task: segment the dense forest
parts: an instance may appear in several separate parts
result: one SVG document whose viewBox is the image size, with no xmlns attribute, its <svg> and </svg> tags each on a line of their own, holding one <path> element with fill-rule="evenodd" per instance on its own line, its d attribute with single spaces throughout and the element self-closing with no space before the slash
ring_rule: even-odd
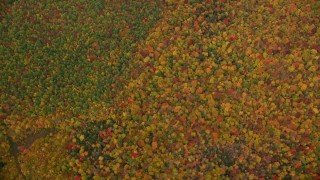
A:
<svg viewBox="0 0 320 180">
<path fill-rule="evenodd" d="M 320 99 L 319 82 L 320 32 L 319 27 L 320 1 L 314 0 L 145 0 L 70 0 L 66 1 L 46 0 L 0 0 L 0 179 L 298 179 L 320 179 Z"/>
</svg>

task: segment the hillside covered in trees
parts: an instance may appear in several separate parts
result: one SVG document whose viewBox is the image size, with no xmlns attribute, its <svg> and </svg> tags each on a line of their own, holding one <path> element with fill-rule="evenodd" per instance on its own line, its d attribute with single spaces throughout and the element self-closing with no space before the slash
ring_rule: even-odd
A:
<svg viewBox="0 0 320 180">
<path fill-rule="evenodd" d="M 1 179 L 174 179 L 320 179 L 320 118 L 319 112 L 320 104 L 319 77 L 320 34 L 319 25 L 320 2 L 315 0 L 268 0 L 264 1 L 250 0 L 73 0 L 66 1 L 45 0 L 19 0 L 15 1 L 1 0 L 0 17 L 0 174 Z"/>
</svg>

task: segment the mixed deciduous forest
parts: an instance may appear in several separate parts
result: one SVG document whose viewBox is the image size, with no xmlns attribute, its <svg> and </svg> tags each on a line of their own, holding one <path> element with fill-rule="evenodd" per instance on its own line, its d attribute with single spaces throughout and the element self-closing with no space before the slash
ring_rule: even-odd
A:
<svg viewBox="0 0 320 180">
<path fill-rule="evenodd" d="M 227 179 L 320 179 L 320 100 L 319 81 L 320 31 L 319 27 L 320 1 L 314 0 L 142 0 L 70 0 L 66 1 L 44 0 L 0 0 L 0 179 Z"/>
</svg>

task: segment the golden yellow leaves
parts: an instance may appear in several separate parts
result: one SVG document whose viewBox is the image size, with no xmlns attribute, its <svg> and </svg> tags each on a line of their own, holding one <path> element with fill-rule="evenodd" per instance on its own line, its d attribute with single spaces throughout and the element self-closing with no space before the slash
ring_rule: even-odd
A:
<svg viewBox="0 0 320 180">
<path fill-rule="evenodd" d="M 209 80 L 210 85 L 211 84 L 214 84 L 215 82 L 215 77 L 213 76 L 211 76 Z M 208 73 L 208 72 L 207 71 L 207 73 Z"/>
<path fill-rule="evenodd" d="M 172 5 L 183 4 L 184 0 L 166 0 L 166 3 L 168 3 L 168 5 Z"/>
<path fill-rule="evenodd" d="M 209 55 L 208 52 L 202 52 L 202 56 L 203 54 L 205 57 L 209 57 L 207 56 Z"/>
<path fill-rule="evenodd" d="M 296 68 L 295 67 L 293 64 L 292 66 L 291 66 L 288 68 L 289 72 L 294 72 Z"/>
<path fill-rule="evenodd" d="M 177 113 L 181 111 L 181 106 L 175 106 L 173 110 L 173 111 Z"/>
<path fill-rule="evenodd" d="M 307 84 L 300 82 L 299 83 L 300 89 L 303 91 L 307 90 L 307 86 L 308 88 Z"/>
<path fill-rule="evenodd" d="M 162 65 L 166 65 L 167 64 L 167 60 L 165 56 L 164 55 L 160 55 L 159 60 L 160 64 Z"/>
<path fill-rule="evenodd" d="M 210 107 L 214 107 L 216 104 L 215 100 L 214 99 L 212 94 L 208 94 L 206 97 L 208 104 Z"/>
<path fill-rule="evenodd" d="M 84 139 L 84 135 L 80 135 L 79 137 L 80 141 L 83 141 Z"/>
<path fill-rule="evenodd" d="M 103 161 L 104 158 L 101 156 L 99 156 L 98 160 L 101 161 Z"/>
<path fill-rule="evenodd" d="M 118 173 L 120 167 L 120 163 L 116 163 L 112 168 L 112 170 L 116 173 Z"/>
<path fill-rule="evenodd" d="M 134 103 L 131 105 L 131 109 L 133 113 L 137 113 L 140 112 L 140 106 L 138 104 Z"/>
<path fill-rule="evenodd" d="M 222 103 L 223 110 L 226 115 L 228 115 L 232 107 L 232 104 L 228 103 Z"/>
</svg>

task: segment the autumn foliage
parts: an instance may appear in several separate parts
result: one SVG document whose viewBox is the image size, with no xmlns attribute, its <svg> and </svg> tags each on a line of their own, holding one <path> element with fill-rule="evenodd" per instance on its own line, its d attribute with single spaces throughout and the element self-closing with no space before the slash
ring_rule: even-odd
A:
<svg viewBox="0 0 320 180">
<path fill-rule="evenodd" d="M 24 3 L 15 2 L 1 21 L 1 78 L 1 109 L 0 120 L 2 124 L 1 143 L 3 149 L 1 162 L 5 163 L 1 170 L 4 177 L 21 176 L 14 164 L 6 134 L 18 142 L 43 128 L 55 128 L 57 132 L 48 137 L 42 137 L 19 155 L 22 173 L 31 178 L 47 178 L 60 177 L 73 179 L 100 178 L 143 179 L 216 179 L 282 179 L 286 178 L 315 179 L 320 178 L 319 66 L 320 38 L 319 23 L 320 5 L 318 1 L 279 0 L 275 1 L 186 0 L 182 1 L 107 1 L 95 3 L 85 1 L 51 2 L 46 6 L 41 3 L 27 11 L 27 16 L 22 16 Z M 35 167 L 42 167 L 37 172 Z M 46 160 L 40 162 L 39 157 Z M 56 148 L 56 152 L 49 149 Z"/>
</svg>

